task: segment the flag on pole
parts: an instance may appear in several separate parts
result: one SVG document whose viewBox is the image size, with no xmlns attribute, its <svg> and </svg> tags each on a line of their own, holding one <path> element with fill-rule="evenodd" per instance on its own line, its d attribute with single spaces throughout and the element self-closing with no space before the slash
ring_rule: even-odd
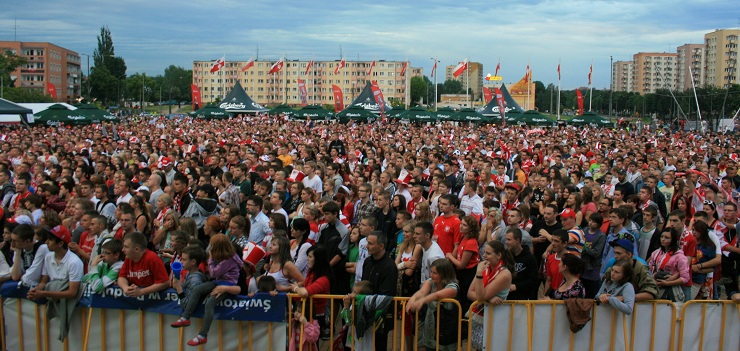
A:
<svg viewBox="0 0 740 351">
<path fill-rule="evenodd" d="M 483 88 L 484 97 L 486 104 L 492 100 L 493 96 L 491 90 L 487 87 L 483 87 Z"/>
<path fill-rule="evenodd" d="M 197 85 L 193 84 L 191 84 L 191 88 L 192 100 L 191 98 L 192 104 L 192 108 L 194 112 L 197 108 L 198 108 L 202 107 L 201 98 L 201 93 Z"/>
<path fill-rule="evenodd" d="M 431 74 L 432 79 L 435 75 L 437 67 L 437 60 L 435 60 L 434 63 L 431 73 Z"/>
<path fill-rule="evenodd" d="M 560 64 L 558 64 L 557 69 L 558 77 L 559 81 L 561 79 L 561 75 Z"/>
<path fill-rule="evenodd" d="M 221 69 L 225 64 L 225 56 L 219 59 L 215 62 L 210 70 L 210 73 L 214 73 Z"/>
<path fill-rule="evenodd" d="M 367 75 L 371 75 L 372 73 L 372 71 L 376 64 L 376 60 L 372 61 L 367 72 L 366 73 Z"/>
<path fill-rule="evenodd" d="M 592 76 L 593 65 L 591 65 L 590 68 L 588 75 L 588 85 L 590 86 L 592 82 L 591 78 Z"/>
<path fill-rule="evenodd" d="M 384 98 L 382 92 L 379 87 L 377 81 L 372 81 L 371 90 L 373 94 L 376 103 L 379 104 L 381 117 L 382 117 L 384 121 L 386 117 L 385 112 L 385 105 Z"/>
<path fill-rule="evenodd" d="M 505 115 L 506 106 L 506 102 L 503 96 L 503 94 L 500 88 L 495 88 L 495 92 L 498 106 L 500 115 L 502 119 L 502 123 L 505 127 L 506 120 Z"/>
<path fill-rule="evenodd" d="M 578 89 L 576 89 L 577 100 L 578 108 L 578 115 L 583 115 L 584 111 L 584 105 L 583 96 L 580 90 Z"/>
<path fill-rule="evenodd" d="M 334 98 L 335 112 L 339 112 L 343 110 L 344 109 L 343 102 L 343 93 L 340 87 L 336 85 L 333 84 L 332 87 Z"/>
<path fill-rule="evenodd" d="M 468 60 L 466 57 L 466 59 L 462 61 L 457 65 L 453 71 L 453 76 L 456 77 L 460 76 L 468 67 Z"/>
<path fill-rule="evenodd" d="M 47 82 L 46 85 L 47 91 L 53 98 L 55 101 L 57 98 L 57 93 L 56 88 L 54 84 L 50 82 Z"/>
<path fill-rule="evenodd" d="M 494 76 L 498 76 L 498 75 L 500 68 L 500 60 L 497 64 L 495 71 L 495 72 Z"/>
<path fill-rule="evenodd" d="M 272 65 L 268 74 L 273 74 L 278 72 L 283 68 L 284 62 L 284 58 L 281 57 L 279 60 Z"/>
<path fill-rule="evenodd" d="M 306 107 L 307 103 L 307 91 L 305 83 L 305 81 L 301 79 L 298 79 L 297 81 L 301 98 L 301 105 Z"/>
<path fill-rule="evenodd" d="M 402 69 L 400 75 L 403 76 L 404 76 L 409 62 L 407 61 L 406 60 L 403 64 Z"/>
<path fill-rule="evenodd" d="M 309 70 L 310 72 L 311 66 L 312 68 L 314 64 L 314 60 L 313 59 L 309 61 L 307 65 L 306 69 L 304 73 L 304 75 L 308 75 Z"/>
<path fill-rule="evenodd" d="M 255 62 L 253 57 L 251 57 L 244 67 L 240 70 L 243 72 L 244 72 L 250 68 L 254 66 Z"/>
<path fill-rule="evenodd" d="M 346 62 L 344 58 L 342 58 L 335 68 L 334 73 L 336 75 L 338 75 L 340 69 L 345 67 L 346 63 Z"/>
<path fill-rule="evenodd" d="M 529 82 L 529 78 L 530 68 L 529 63 L 526 68 L 526 70 L 524 79 L 524 83 L 527 84 Z"/>
</svg>

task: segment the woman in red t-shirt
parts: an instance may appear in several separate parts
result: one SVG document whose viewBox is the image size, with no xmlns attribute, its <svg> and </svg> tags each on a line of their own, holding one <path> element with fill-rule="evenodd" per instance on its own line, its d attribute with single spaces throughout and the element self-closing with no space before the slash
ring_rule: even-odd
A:
<svg viewBox="0 0 740 351">
<path fill-rule="evenodd" d="M 308 272 L 304 281 L 290 285 L 290 291 L 304 298 L 319 294 L 330 294 L 330 278 L 331 272 L 330 261 L 326 250 L 323 246 L 319 245 L 308 248 Z M 328 335 L 329 327 L 324 316 L 326 306 L 327 302 L 326 299 L 313 299 L 313 314 L 312 319 L 318 320 L 321 327 L 322 335 Z"/>
<path fill-rule="evenodd" d="M 476 268 L 479 262 L 479 251 L 478 238 L 480 230 L 479 224 L 475 217 L 471 216 L 464 216 L 460 222 L 460 231 L 463 238 L 458 247 L 457 252 L 453 253 L 447 253 L 446 258 L 450 260 L 456 270 L 456 274 L 460 288 L 458 291 L 462 307 L 466 310 L 470 303 L 466 296 L 469 288 L 475 276 Z"/>
</svg>

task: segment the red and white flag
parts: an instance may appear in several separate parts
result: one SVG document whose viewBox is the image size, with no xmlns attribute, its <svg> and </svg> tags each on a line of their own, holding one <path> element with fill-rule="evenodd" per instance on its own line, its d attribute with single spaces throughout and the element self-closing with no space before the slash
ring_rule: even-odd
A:
<svg viewBox="0 0 740 351">
<path fill-rule="evenodd" d="M 57 98 L 57 92 L 56 88 L 54 84 L 50 82 L 47 82 L 46 85 L 47 91 L 52 97 L 55 101 Z"/>
<path fill-rule="evenodd" d="M 254 66 L 255 62 L 253 57 L 249 59 L 249 60 L 246 64 L 241 70 L 243 72 L 244 72 L 250 68 Z"/>
<path fill-rule="evenodd" d="M 402 69 L 400 75 L 403 76 L 405 75 L 406 70 L 409 63 L 410 62 L 406 61 L 403 64 Z"/>
<path fill-rule="evenodd" d="M 526 68 L 526 70 L 524 79 L 524 83 L 527 84 L 529 81 L 530 68 L 529 63 Z"/>
<path fill-rule="evenodd" d="M 372 71 L 376 64 L 376 60 L 372 61 L 367 72 L 366 73 L 367 75 L 371 75 L 372 73 Z"/>
<path fill-rule="evenodd" d="M 437 67 L 437 60 L 435 60 L 434 63 L 431 73 L 431 74 L 432 79 L 435 75 Z"/>
<path fill-rule="evenodd" d="M 334 73 L 336 75 L 340 74 L 339 73 L 339 70 L 345 67 L 346 63 L 345 59 L 343 58 L 342 58 L 335 68 Z"/>
<path fill-rule="evenodd" d="M 284 58 L 281 57 L 279 60 L 272 65 L 268 74 L 273 74 L 278 72 L 283 68 L 284 62 Z"/>
<path fill-rule="evenodd" d="M 557 67 L 558 78 L 560 81 L 561 77 L 560 65 L 559 63 Z"/>
<path fill-rule="evenodd" d="M 578 89 L 576 89 L 577 102 L 578 108 L 578 112 L 577 110 L 578 115 L 583 115 L 584 111 L 584 105 L 583 96 L 580 90 Z"/>
<path fill-rule="evenodd" d="M 215 62 L 210 70 L 210 73 L 214 73 L 218 71 L 223 67 L 225 66 L 225 56 L 221 58 L 215 61 Z"/>
<path fill-rule="evenodd" d="M 588 85 L 590 86 L 592 82 L 592 75 L 593 65 L 591 65 L 590 68 L 588 75 Z"/>
<path fill-rule="evenodd" d="M 192 109 L 196 111 L 196 105 L 198 109 L 202 107 L 201 97 L 201 93 L 197 85 L 195 84 L 191 84 L 191 93 Z"/>
<path fill-rule="evenodd" d="M 493 97 L 492 91 L 487 87 L 483 87 L 484 99 L 486 103 L 487 103 L 491 101 Z"/>
<path fill-rule="evenodd" d="M 497 64 L 495 71 L 495 72 L 494 76 L 498 76 L 498 75 L 500 68 L 500 60 Z"/>
<path fill-rule="evenodd" d="M 306 107 L 307 103 L 307 91 L 305 83 L 305 81 L 301 79 L 298 79 L 298 83 L 301 100 L 301 105 Z"/>
<path fill-rule="evenodd" d="M 308 73 L 313 66 L 314 65 L 314 61 L 313 59 L 308 62 L 306 69 L 304 73 L 304 75 L 308 75 Z"/>
<path fill-rule="evenodd" d="M 457 65 L 453 71 L 453 76 L 456 77 L 460 76 L 468 67 L 468 59 L 464 59 L 466 60 L 462 61 Z"/>
<path fill-rule="evenodd" d="M 503 93 L 500 88 L 495 88 L 495 93 L 499 110 L 502 120 L 502 125 L 505 126 L 506 124 L 506 118 L 505 114 L 506 110 L 506 102 L 504 98 Z"/>
<path fill-rule="evenodd" d="M 344 109 L 343 100 L 343 93 L 340 87 L 336 85 L 332 85 L 333 96 L 334 98 L 335 112 L 339 112 L 343 110 Z"/>
</svg>

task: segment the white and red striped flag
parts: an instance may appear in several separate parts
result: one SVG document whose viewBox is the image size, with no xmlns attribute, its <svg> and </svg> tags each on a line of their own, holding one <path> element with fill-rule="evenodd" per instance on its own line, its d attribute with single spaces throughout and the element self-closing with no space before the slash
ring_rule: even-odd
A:
<svg viewBox="0 0 740 351">
<path fill-rule="evenodd" d="M 376 60 L 372 61 L 367 72 L 366 73 L 367 75 L 371 75 L 372 73 L 372 71 L 376 64 Z"/>
<path fill-rule="evenodd" d="M 255 62 L 253 57 L 252 56 L 249 60 L 241 70 L 243 72 L 254 66 Z"/>
<path fill-rule="evenodd" d="M 434 77 L 436 73 L 437 65 L 438 61 L 436 60 L 435 59 L 434 63 L 431 73 L 431 75 L 432 79 Z"/>
<path fill-rule="evenodd" d="M 590 68 L 588 75 L 588 85 L 590 86 L 592 82 L 592 77 L 593 65 L 591 65 Z"/>
<path fill-rule="evenodd" d="M 410 62 L 406 61 L 403 64 L 402 69 L 400 75 L 403 76 L 405 75 L 406 70 L 409 63 Z"/>
<path fill-rule="evenodd" d="M 560 81 L 561 77 L 560 65 L 559 63 L 557 67 L 558 78 Z"/>
<path fill-rule="evenodd" d="M 279 60 L 272 65 L 268 74 L 273 74 L 278 72 L 283 68 L 284 62 L 284 58 L 281 57 Z"/>
<path fill-rule="evenodd" d="M 456 77 L 460 76 L 468 67 L 468 60 L 466 57 L 466 59 L 462 61 L 457 65 L 453 71 L 453 76 Z"/>
<path fill-rule="evenodd" d="M 219 59 L 215 62 L 210 70 L 210 73 L 214 73 L 221 69 L 225 64 L 225 56 Z"/>
<path fill-rule="evenodd" d="M 529 81 L 530 68 L 529 63 L 526 68 L 526 70 L 524 79 L 524 83 L 527 84 Z"/>
<path fill-rule="evenodd" d="M 308 75 L 309 70 L 310 72 L 311 66 L 312 68 L 314 64 L 314 60 L 313 59 L 309 61 L 307 65 L 306 69 L 304 73 L 304 75 Z"/>
<path fill-rule="evenodd" d="M 500 60 L 497 64 L 495 71 L 495 72 L 494 76 L 498 76 L 498 73 L 500 69 Z"/>
<path fill-rule="evenodd" d="M 346 63 L 346 62 L 344 58 L 342 58 L 335 68 L 334 73 L 336 75 L 338 75 L 340 69 L 345 67 Z"/>
</svg>

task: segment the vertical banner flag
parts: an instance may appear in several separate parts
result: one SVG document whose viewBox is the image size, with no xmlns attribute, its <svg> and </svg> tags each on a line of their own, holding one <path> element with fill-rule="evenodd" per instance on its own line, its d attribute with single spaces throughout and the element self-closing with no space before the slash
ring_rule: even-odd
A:
<svg viewBox="0 0 740 351">
<path fill-rule="evenodd" d="M 530 70 L 529 63 L 526 68 L 525 76 L 524 78 L 524 82 L 526 85 L 529 81 L 529 74 Z"/>
<path fill-rule="evenodd" d="M 379 105 L 381 117 L 384 119 L 386 118 L 385 111 L 385 104 L 383 95 L 377 83 L 377 81 L 373 81 L 371 87 L 372 92 L 376 103 Z"/>
<path fill-rule="evenodd" d="M 400 75 L 403 76 L 404 76 L 409 62 L 407 61 L 406 60 L 403 64 L 402 69 Z"/>
<path fill-rule="evenodd" d="M 343 102 L 343 93 L 340 87 L 336 85 L 333 84 L 332 87 L 334 98 L 335 112 L 337 113 L 343 110 L 344 109 Z"/>
<path fill-rule="evenodd" d="M 372 73 L 372 71 L 376 64 L 376 63 L 375 59 L 370 65 L 368 71 L 367 70 L 367 75 L 371 75 Z"/>
<path fill-rule="evenodd" d="M 490 102 L 492 99 L 492 94 L 491 90 L 487 87 L 483 87 L 484 98 L 486 103 Z"/>
<path fill-rule="evenodd" d="M 283 67 L 284 63 L 284 59 L 281 57 L 279 60 L 272 65 L 268 74 L 273 74 L 279 72 Z"/>
<path fill-rule="evenodd" d="M 56 101 L 57 97 L 57 93 L 55 85 L 50 82 L 48 82 L 46 83 L 47 91 Z"/>
<path fill-rule="evenodd" d="M 305 81 L 301 79 L 298 79 L 298 85 L 301 98 L 301 105 L 306 107 L 307 103 L 307 91 L 305 83 Z"/>
<path fill-rule="evenodd" d="M 201 93 L 197 85 L 193 84 L 191 84 L 192 103 L 192 107 L 193 111 L 196 111 L 196 105 L 198 109 L 202 107 L 201 98 Z"/>
<path fill-rule="evenodd" d="M 338 75 L 340 69 L 345 67 L 346 62 L 344 58 L 342 58 L 335 68 L 334 73 L 336 75 Z"/>
<path fill-rule="evenodd" d="M 558 64 L 557 69 L 558 77 L 559 81 L 561 79 L 561 75 L 560 64 Z"/>
<path fill-rule="evenodd" d="M 250 68 L 254 66 L 255 62 L 253 57 L 252 56 L 249 60 L 241 70 L 243 72 L 244 72 Z"/>
<path fill-rule="evenodd" d="M 591 64 L 590 69 L 588 75 L 588 85 L 590 86 L 592 82 L 592 79 L 591 81 L 593 67 Z"/>
<path fill-rule="evenodd" d="M 453 76 L 456 77 L 460 76 L 467 68 L 468 66 L 468 59 L 466 58 L 465 60 L 460 62 L 455 68 L 453 72 Z"/>
<path fill-rule="evenodd" d="M 306 69 L 304 73 L 304 75 L 308 75 L 308 73 L 313 65 L 314 65 L 314 61 L 313 59 L 309 61 L 307 65 Z"/>
<path fill-rule="evenodd" d="M 437 67 L 437 60 L 435 60 L 434 63 L 431 73 L 431 77 L 433 78 L 435 76 Z"/>
<path fill-rule="evenodd" d="M 500 68 L 500 60 L 497 64 L 495 71 L 495 72 L 494 76 L 498 76 L 498 75 Z"/>
<path fill-rule="evenodd" d="M 506 106 L 506 102 L 504 98 L 503 94 L 500 88 L 495 88 L 495 92 L 500 115 L 501 115 L 503 125 L 505 126 L 506 122 L 505 114 Z"/>
<path fill-rule="evenodd" d="M 577 100 L 578 108 L 578 115 L 583 115 L 584 111 L 584 105 L 583 96 L 580 90 L 578 89 L 576 89 Z"/>
<path fill-rule="evenodd" d="M 223 57 L 219 59 L 215 61 L 215 62 L 210 70 L 210 73 L 214 73 L 220 70 L 225 64 L 225 57 Z"/>
</svg>

